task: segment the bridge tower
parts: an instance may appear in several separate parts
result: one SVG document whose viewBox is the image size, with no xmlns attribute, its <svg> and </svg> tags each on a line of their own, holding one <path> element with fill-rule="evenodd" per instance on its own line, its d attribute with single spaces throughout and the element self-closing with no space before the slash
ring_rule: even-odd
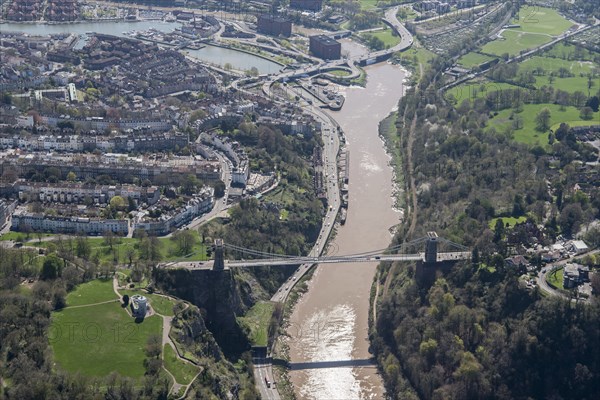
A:
<svg viewBox="0 0 600 400">
<path fill-rule="evenodd" d="M 213 270 L 224 270 L 224 255 L 223 240 L 221 239 L 215 239 L 214 242 L 214 257 Z"/>
<path fill-rule="evenodd" d="M 428 238 L 426 243 L 425 256 L 425 263 L 433 263 L 437 262 L 437 253 L 438 237 L 437 233 L 432 231 L 427 233 Z"/>
</svg>

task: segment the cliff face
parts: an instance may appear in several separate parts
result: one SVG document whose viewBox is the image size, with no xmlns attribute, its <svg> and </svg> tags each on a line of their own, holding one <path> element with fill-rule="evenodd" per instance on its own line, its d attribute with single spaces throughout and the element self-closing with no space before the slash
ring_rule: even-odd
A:
<svg viewBox="0 0 600 400">
<path fill-rule="evenodd" d="M 229 271 L 191 270 L 179 269 L 177 270 L 157 270 L 154 275 L 157 287 L 163 291 L 192 303 L 200 309 L 207 326 L 226 355 L 238 355 L 249 348 L 249 343 L 236 322 L 236 315 L 241 315 L 254 303 L 247 295 L 251 292 L 243 280 L 234 278 L 235 272 Z"/>
</svg>

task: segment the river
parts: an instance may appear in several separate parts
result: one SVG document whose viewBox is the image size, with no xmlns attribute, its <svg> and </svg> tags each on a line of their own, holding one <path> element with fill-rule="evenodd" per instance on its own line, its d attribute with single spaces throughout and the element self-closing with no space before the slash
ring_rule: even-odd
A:
<svg viewBox="0 0 600 400">
<path fill-rule="evenodd" d="M 0 23 L 0 32 L 25 32 L 31 35 L 42 35 L 64 33 L 73 33 L 81 35 L 91 32 L 121 36 L 126 36 L 124 33 L 132 30 L 143 31 L 153 28 L 163 32 L 171 32 L 182 24 L 175 22 L 153 21 L 108 21 L 104 22 L 90 22 L 59 24 L 27 23 Z M 260 74 L 269 74 L 278 72 L 282 69 L 281 65 L 254 55 L 234 50 L 213 46 L 207 46 L 198 50 L 187 50 L 190 55 L 202 61 L 224 66 L 228 62 L 234 69 L 243 70 L 249 70 L 255 66 Z"/>
<path fill-rule="evenodd" d="M 379 399 L 384 397 L 382 381 L 370 360 L 368 334 L 369 297 L 377 263 L 324 264 L 318 267 L 309 285 L 309 290 L 296 305 L 290 320 L 290 337 L 291 379 L 299 399 Z M 367 67 L 368 79 L 366 88 L 345 88 L 346 98 L 342 111 L 330 113 L 344 130 L 350 155 L 349 205 L 346 225 L 338 227 L 336 236 L 330 246 L 328 254 L 349 254 L 388 247 L 392 237 L 390 229 L 399 223 L 400 215 L 394 208 L 393 187 L 393 170 L 383 142 L 378 135 L 378 125 L 396 106 L 403 90 L 404 73 L 400 67 L 386 64 Z"/>
</svg>

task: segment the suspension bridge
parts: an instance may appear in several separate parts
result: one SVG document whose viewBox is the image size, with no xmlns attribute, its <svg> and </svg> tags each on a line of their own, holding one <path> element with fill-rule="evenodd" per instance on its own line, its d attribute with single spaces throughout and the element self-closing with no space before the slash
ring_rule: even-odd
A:
<svg viewBox="0 0 600 400">
<path fill-rule="evenodd" d="M 221 239 L 216 239 L 213 246 L 214 259 L 205 263 L 180 260 L 160 265 L 167 268 L 210 269 L 217 270 L 266 266 L 276 266 L 348 263 L 364 262 L 401 261 L 418 261 L 430 264 L 458 261 L 468 259 L 471 255 L 471 251 L 466 247 L 440 237 L 434 232 L 428 232 L 427 236 L 393 246 L 389 248 L 344 255 L 336 255 L 314 256 L 286 255 L 246 248 L 225 242 Z M 442 246 L 447 251 L 439 251 Z M 423 251 L 418 252 L 420 247 Z"/>
</svg>

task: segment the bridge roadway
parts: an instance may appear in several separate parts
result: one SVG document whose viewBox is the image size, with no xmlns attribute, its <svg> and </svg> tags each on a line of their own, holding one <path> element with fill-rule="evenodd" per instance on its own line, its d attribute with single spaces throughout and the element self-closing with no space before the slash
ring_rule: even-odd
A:
<svg viewBox="0 0 600 400">
<path fill-rule="evenodd" d="M 415 261 L 424 260 L 424 253 L 416 254 L 388 254 L 361 256 L 336 256 L 314 257 L 277 258 L 271 259 L 249 260 L 237 260 L 225 261 L 225 266 L 231 268 L 241 268 L 259 266 L 278 266 L 308 264 L 326 264 L 356 262 L 409 261 Z M 440 252 L 437 257 L 438 262 L 446 261 L 463 260 L 467 259 L 471 256 L 471 252 Z"/>
<path fill-rule="evenodd" d="M 316 257 L 306 256 L 248 260 L 225 260 L 225 269 L 267 266 L 305 265 L 309 266 L 315 264 L 327 264 L 357 262 L 410 261 L 422 261 L 426 258 L 424 253 L 417 253 L 415 254 L 385 254 L 363 255 L 330 256 Z M 172 262 L 164 264 L 163 267 L 174 268 L 199 269 L 213 269 L 213 261 L 201 263 L 197 262 L 181 261 L 183 262 Z M 463 260 L 467 259 L 471 256 L 471 252 L 465 251 L 460 252 L 443 252 L 437 253 L 437 262 Z"/>
</svg>

